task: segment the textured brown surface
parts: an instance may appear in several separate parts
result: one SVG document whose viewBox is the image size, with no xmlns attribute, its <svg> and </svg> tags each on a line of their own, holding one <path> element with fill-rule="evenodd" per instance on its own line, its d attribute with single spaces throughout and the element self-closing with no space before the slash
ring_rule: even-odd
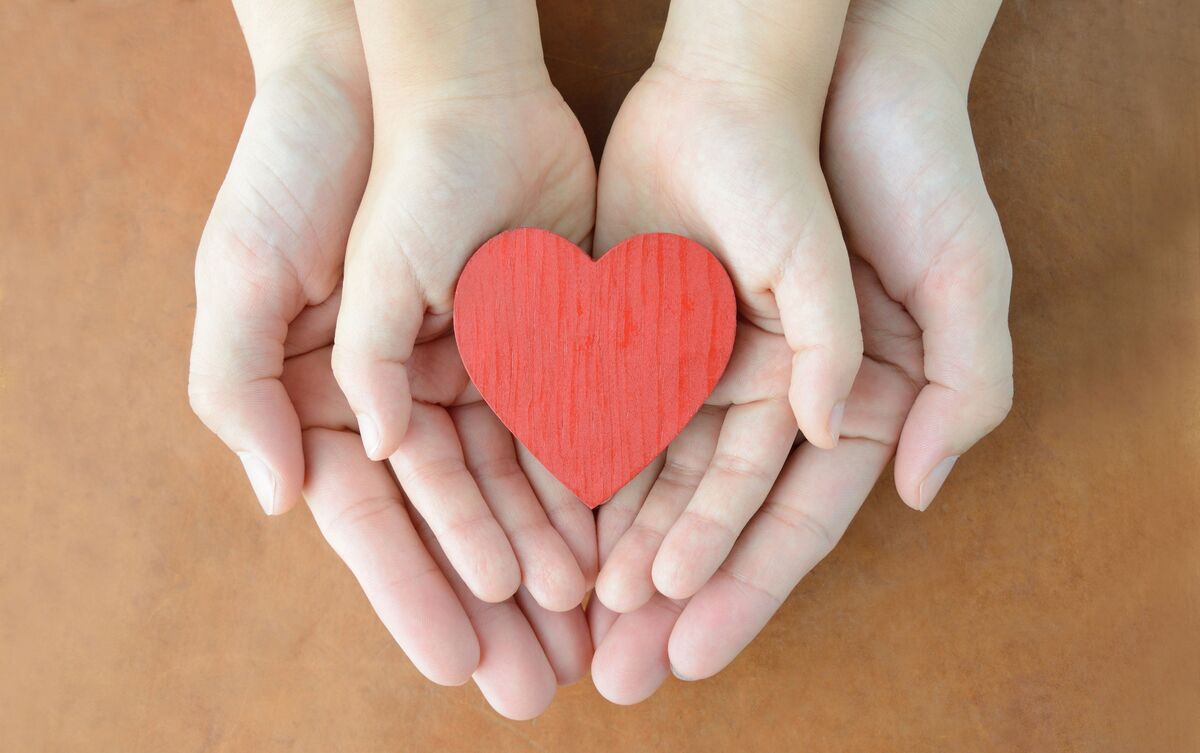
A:
<svg viewBox="0 0 1200 753">
<path fill-rule="evenodd" d="M 0 8 L 0 639 L 0 751 L 727 750 L 1200 751 L 1200 118 L 1200 6 L 1192 0 L 1008 0 L 978 72 L 972 105 L 985 168 L 1013 249 L 1017 400 L 1011 419 L 963 461 L 929 514 L 912 513 L 881 483 L 833 556 L 804 582 L 755 644 L 719 677 L 695 685 L 670 681 L 658 695 L 633 709 L 610 706 L 586 682 L 563 691 L 548 713 L 533 723 L 508 723 L 490 712 L 476 690 L 438 688 L 422 680 L 395 647 L 304 511 L 270 522 L 260 514 L 236 460 L 190 416 L 185 395 L 186 356 L 193 309 L 192 252 L 252 94 L 247 58 L 231 10 L 221 2 L 6 2 Z M 549 62 L 597 148 L 623 93 L 651 57 L 665 2 L 543 3 Z"/>
</svg>

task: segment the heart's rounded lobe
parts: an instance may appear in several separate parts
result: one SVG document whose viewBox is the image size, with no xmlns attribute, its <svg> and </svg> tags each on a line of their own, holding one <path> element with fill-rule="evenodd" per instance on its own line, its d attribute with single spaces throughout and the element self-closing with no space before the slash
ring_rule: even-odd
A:
<svg viewBox="0 0 1200 753">
<path fill-rule="evenodd" d="M 730 357 L 736 326 L 736 305 L 731 280 L 717 259 L 698 243 L 677 235 L 660 233 L 631 237 L 595 261 L 567 239 L 545 230 L 524 228 L 495 235 L 474 254 L 461 275 L 455 294 L 454 329 L 461 355 L 471 379 L 498 417 L 547 469 L 591 508 L 596 508 L 647 465 L 678 434 L 712 392 Z"/>
</svg>

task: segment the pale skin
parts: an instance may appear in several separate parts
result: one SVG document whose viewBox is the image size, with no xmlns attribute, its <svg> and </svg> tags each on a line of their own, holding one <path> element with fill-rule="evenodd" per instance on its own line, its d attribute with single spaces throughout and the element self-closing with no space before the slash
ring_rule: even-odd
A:
<svg viewBox="0 0 1200 753">
<path fill-rule="evenodd" d="M 477 682 L 497 711 L 518 719 L 541 713 L 558 683 L 575 680 L 591 664 L 596 687 L 614 702 L 647 697 L 669 672 L 693 679 L 717 673 L 753 638 L 797 582 L 832 548 L 893 454 L 899 496 L 916 510 L 928 507 L 957 457 L 1002 420 L 1011 400 L 1007 249 L 978 167 L 965 108 L 967 83 L 999 2 L 758 2 L 675 0 L 655 64 L 626 100 L 606 146 L 598 184 L 581 131 L 544 72 L 533 3 L 360 1 L 308 0 L 302 3 L 235 2 L 253 58 L 259 91 L 202 241 L 197 264 L 198 313 L 190 390 L 197 413 L 242 458 L 263 508 L 276 515 L 305 498 L 328 540 L 355 573 L 380 617 L 419 669 L 438 683 Z M 601 252 L 638 231 L 677 231 L 703 242 L 725 262 L 739 295 L 739 330 L 731 365 L 709 402 L 665 453 L 593 517 L 508 436 L 463 374 L 450 333 L 453 284 L 474 247 L 507 226 L 545 226 L 588 248 Z M 577 605 L 595 577 L 601 566 L 587 626 Z"/>
</svg>

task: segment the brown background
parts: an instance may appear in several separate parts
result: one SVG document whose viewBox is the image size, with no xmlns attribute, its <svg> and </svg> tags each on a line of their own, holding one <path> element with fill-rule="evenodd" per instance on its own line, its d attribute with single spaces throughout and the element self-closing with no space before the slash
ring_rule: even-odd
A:
<svg viewBox="0 0 1200 753">
<path fill-rule="evenodd" d="M 193 310 L 192 253 L 252 94 L 249 65 L 232 12 L 223 2 L 5 2 L 0 9 L 0 738 L 0 751 L 727 750 L 1200 751 L 1200 49 L 1200 5 L 1193 0 L 1008 0 L 978 70 L 972 105 L 985 170 L 1013 248 L 1017 401 L 1009 421 L 965 459 L 930 513 L 904 509 L 888 482 L 881 483 L 833 556 L 801 585 L 766 631 L 724 674 L 696 685 L 669 681 L 656 697 L 631 709 L 609 705 L 586 682 L 564 690 L 546 715 L 531 723 L 508 723 L 489 711 L 476 689 L 435 687 L 421 679 L 389 638 L 305 511 L 268 522 L 256 507 L 236 460 L 190 416 L 185 394 L 186 356 Z M 556 79 L 599 145 L 622 96 L 651 58 L 666 2 L 543 3 L 546 50 Z"/>
</svg>

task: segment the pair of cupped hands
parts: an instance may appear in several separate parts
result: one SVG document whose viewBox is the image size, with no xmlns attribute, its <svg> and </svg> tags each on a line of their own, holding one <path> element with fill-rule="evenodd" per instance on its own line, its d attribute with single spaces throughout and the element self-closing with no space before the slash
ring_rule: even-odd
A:
<svg viewBox="0 0 1200 753">
<path fill-rule="evenodd" d="M 1012 360 L 1007 315 L 1011 268 L 1000 224 L 981 177 L 966 109 L 967 84 L 999 1 L 943 3 L 932 0 L 674 0 L 656 59 L 620 108 L 597 173 L 580 125 L 546 75 L 534 2 L 387 0 L 235 1 L 253 61 L 258 91 L 201 241 L 196 268 L 197 314 L 189 390 L 194 410 L 240 458 L 266 513 L 279 515 L 304 499 L 326 539 L 351 569 L 378 615 L 419 671 L 438 684 L 474 682 L 501 715 L 527 719 L 545 710 L 558 686 L 590 673 L 600 693 L 619 704 L 646 699 L 672 671 L 680 679 L 708 678 L 728 664 L 761 629 L 800 579 L 832 549 L 893 455 L 898 496 L 924 511 L 962 453 L 1000 422 L 1012 403 Z M 455 346 L 451 313 L 456 280 L 471 254 L 493 234 L 520 225 L 550 229 L 597 255 L 635 233 L 672 231 L 698 241 L 719 256 L 734 282 L 740 314 L 731 364 L 704 407 L 659 458 L 593 514 L 516 442 L 470 384 Z"/>
</svg>

